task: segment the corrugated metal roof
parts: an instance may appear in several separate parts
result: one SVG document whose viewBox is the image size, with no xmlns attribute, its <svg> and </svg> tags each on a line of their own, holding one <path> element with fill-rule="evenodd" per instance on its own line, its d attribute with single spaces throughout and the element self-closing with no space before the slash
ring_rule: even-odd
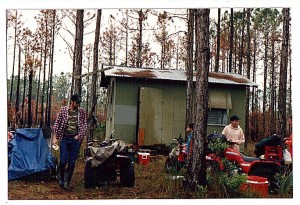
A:
<svg viewBox="0 0 300 205">
<path fill-rule="evenodd" d="M 141 68 L 127 67 L 109 66 L 113 68 L 104 71 L 106 77 L 119 77 L 138 78 L 142 78 L 159 79 L 163 80 L 182 81 L 186 81 L 186 72 L 183 70 L 179 70 L 169 69 L 171 70 L 163 69 L 153 69 Z M 259 85 L 242 76 L 238 74 L 233 73 L 229 73 L 209 72 L 209 83 L 226 84 L 246 85 L 249 86 L 257 86 Z M 195 72 L 194 74 L 194 81 L 196 81 Z M 108 66 L 104 66 L 104 70 Z"/>
</svg>

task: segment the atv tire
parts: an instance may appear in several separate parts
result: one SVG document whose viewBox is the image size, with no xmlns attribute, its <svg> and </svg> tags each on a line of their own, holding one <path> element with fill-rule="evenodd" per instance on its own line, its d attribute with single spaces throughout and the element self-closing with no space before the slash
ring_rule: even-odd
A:
<svg viewBox="0 0 300 205">
<path fill-rule="evenodd" d="M 268 179 L 269 183 L 268 192 L 271 194 L 277 194 L 279 190 L 279 185 L 277 177 L 276 179 L 276 174 L 280 173 L 280 167 L 277 165 L 273 163 L 255 163 L 250 169 L 248 173 L 249 177 L 251 175 L 264 177 Z"/>
<path fill-rule="evenodd" d="M 96 176 L 95 168 L 92 168 L 91 165 L 91 160 L 88 160 L 85 165 L 84 176 L 84 187 L 87 188 L 91 188 L 95 187 L 96 183 L 97 183 Z"/>
<path fill-rule="evenodd" d="M 133 187 L 135 183 L 135 176 L 134 169 L 134 165 L 132 161 L 130 161 L 130 162 L 126 164 L 122 164 L 120 168 L 120 181 L 122 186 L 125 187 Z"/>
</svg>

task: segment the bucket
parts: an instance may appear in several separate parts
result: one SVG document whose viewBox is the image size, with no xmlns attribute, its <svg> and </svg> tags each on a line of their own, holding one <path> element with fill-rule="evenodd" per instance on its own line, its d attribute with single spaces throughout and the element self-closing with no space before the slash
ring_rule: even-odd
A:
<svg viewBox="0 0 300 205">
<path fill-rule="evenodd" d="M 150 153 L 146 153 L 138 152 L 138 160 L 139 164 L 146 165 L 148 165 L 150 162 Z"/>
<path fill-rule="evenodd" d="M 242 184 L 240 188 L 241 191 L 250 191 L 255 193 L 261 196 L 262 197 L 267 197 L 268 193 L 268 179 L 264 177 L 254 176 L 248 176 L 247 179 L 246 183 Z"/>
</svg>

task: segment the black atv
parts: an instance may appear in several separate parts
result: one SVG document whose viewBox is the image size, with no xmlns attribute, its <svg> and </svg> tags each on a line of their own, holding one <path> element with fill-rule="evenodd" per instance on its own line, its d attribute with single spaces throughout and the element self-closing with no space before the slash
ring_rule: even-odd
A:
<svg viewBox="0 0 300 205">
<path fill-rule="evenodd" d="M 129 157 L 130 152 L 131 154 L 132 149 L 128 149 L 128 147 L 123 141 L 110 139 L 109 142 L 105 142 L 100 143 L 96 140 L 88 141 L 87 147 L 84 151 L 86 161 L 84 175 L 84 184 L 85 188 L 92 188 L 97 186 L 101 186 L 108 185 L 112 181 L 116 181 L 119 175 L 121 186 L 126 187 L 134 187 L 135 181 L 134 164 L 132 158 Z"/>
</svg>

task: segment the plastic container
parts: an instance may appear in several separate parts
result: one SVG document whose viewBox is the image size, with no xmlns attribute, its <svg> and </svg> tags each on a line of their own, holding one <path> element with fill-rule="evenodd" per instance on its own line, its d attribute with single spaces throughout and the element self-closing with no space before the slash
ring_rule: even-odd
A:
<svg viewBox="0 0 300 205">
<path fill-rule="evenodd" d="M 268 195 L 268 179 L 264 177 L 254 176 L 247 176 L 247 180 L 246 183 L 242 184 L 240 188 L 241 191 L 248 191 L 253 192 L 261 196 L 262 197 L 267 197 Z"/>
<path fill-rule="evenodd" d="M 138 160 L 139 164 L 146 165 L 148 165 L 150 162 L 150 153 L 148 153 L 138 152 Z"/>
<path fill-rule="evenodd" d="M 57 151 L 58 149 L 59 151 L 59 146 L 57 144 L 53 144 L 52 147 L 53 149 Z"/>
</svg>

